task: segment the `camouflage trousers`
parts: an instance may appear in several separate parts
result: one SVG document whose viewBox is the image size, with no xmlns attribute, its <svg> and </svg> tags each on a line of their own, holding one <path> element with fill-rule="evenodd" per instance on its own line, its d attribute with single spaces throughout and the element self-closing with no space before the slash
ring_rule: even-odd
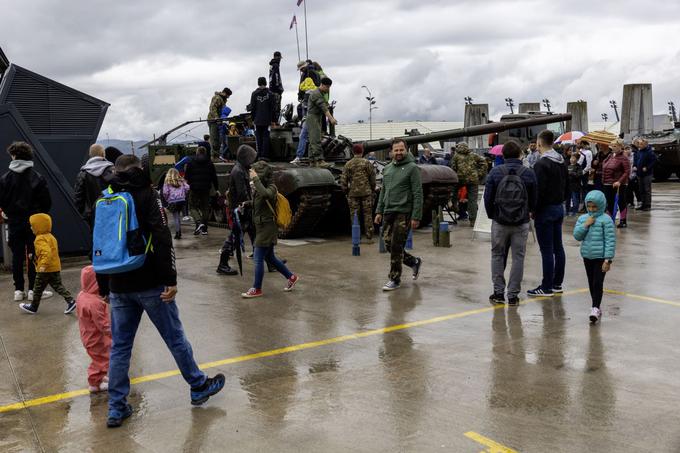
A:
<svg viewBox="0 0 680 453">
<path fill-rule="evenodd" d="M 68 302 L 72 301 L 73 298 L 69 291 L 65 288 L 62 282 L 60 272 L 37 272 L 34 288 L 34 296 L 31 305 L 36 309 L 39 307 L 44 290 L 50 285 L 56 293 L 60 295 Z"/>
<path fill-rule="evenodd" d="M 348 197 L 348 201 L 350 216 L 350 221 L 353 223 L 354 216 L 356 212 L 360 226 L 363 214 L 363 223 L 366 237 L 371 240 L 373 234 L 372 201 L 372 196 L 367 196 L 365 197 Z"/>
<path fill-rule="evenodd" d="M 412 268 L 416 263 L 416 258 L 405 251 L 404 249 L 410 227 L 410 215 L 403 213 L 385 213 L 383 217 L 383 239 L 385 243 L 386 250 L 390 253 L 390 266 L 389 279 L 400 284 L 402 269 L 402 263 Z"/>
</svg>

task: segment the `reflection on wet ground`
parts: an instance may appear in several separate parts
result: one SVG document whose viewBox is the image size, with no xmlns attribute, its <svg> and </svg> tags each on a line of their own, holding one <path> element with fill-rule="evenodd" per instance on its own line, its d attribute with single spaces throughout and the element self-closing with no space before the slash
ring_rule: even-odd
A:
<svg viewBox="0 0 680 453">
<path fill-rule="evenodd" d="M 517 308 L 490 307 L 489 242 L 471 241 L 471 229 L 460 226 L 453 229 L 451 249 L 432 248 L 427 230 L 414 234 L 415 253 L 425 258 L 419 281 L 405 281 L 400 291 L 381 293 L 389 258 L 365 246 L 360 257 L 353 257 L 348 238 L 333 238 L 321 243 L 278 248 L 303 278 L 293 293 L 283 293 L 283 281 L 277 274 L 266 274 L 263 299 L 243 300 L 237 296 L 251 285 L 252 263 L 247 259 L 244 277 L 222 277 L 213 273 L 221 238 L 217 229 L 207 237 L 182 239 L 177 245 L 181 316 L 198 361 L 228 375 L 225 390 L 203 407 L 191 408 L 187 386 L 178 375 L 155 375 L 176 369 L 172 359 L 150 322 L 143 320 L 134 349 L 131 376 L 154 376 L 133 386 L 130 402 L 135 406 L 135 415 L 119 430 L 105 429 L 106 396 L 84 394 L 88 359 L 80 343 L 76 318 L 61 314 L 61 300 L 46 300 L 38 317 L 23 315 L 11 300 L 11 276 L 0 275 L 0 341 L 0 450 L 5 451 L 385 451 L 488 451 L 557 452 L 592 451 L 603 452 L 680 451 L 677 377 L 680 373 L 677 356 L 680 297 L 676 285 L 680 246 L 676 240 L 680 215 L 680 188 L 676 183 L 656 186 L 656 209 L 650 213 L 631 213 L 628 230 L 618 232 L 618 255 L 605 287 L 618 292 L 605 294 L 603 324 L 591 328 L 587 321 L 589 298 L 576 242 L 570 236 L 573 218 L 564 224 L 568 261 L 565 295 L 553 299 L 529 301 Z M 530 238 L 523 289 L 535 286 L 541 276 L 538 246 Z M 77 291 L 79 267 L 71 264 L 63 272 L 66 286 Z M 32 407 L 13 409 L 24 399 Z"/>
</svg>

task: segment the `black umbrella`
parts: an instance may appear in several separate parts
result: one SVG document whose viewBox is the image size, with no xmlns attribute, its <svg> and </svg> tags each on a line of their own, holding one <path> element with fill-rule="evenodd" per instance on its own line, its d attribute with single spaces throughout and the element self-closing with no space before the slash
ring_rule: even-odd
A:
<svg viewBox="0 0 680 453">
<path fill-rule="evenodd" d="M 240 274 L 243 276 L 242 251 L 245 251 L 245 248 L 243 240 L 243 233 L 241 225 L 240 217 L 239 208 L 235 208 L 233 212 L 234 212 L 233 225 L 232 231 L 230 237 L 234 251 L 235 249 L 236 258 Z"/>
</svg>

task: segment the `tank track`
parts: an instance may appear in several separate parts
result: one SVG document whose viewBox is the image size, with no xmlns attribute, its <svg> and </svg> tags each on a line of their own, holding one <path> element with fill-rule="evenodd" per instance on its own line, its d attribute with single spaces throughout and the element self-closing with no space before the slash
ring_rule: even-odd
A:
<svg viewBox="0 0 680 453">
<path fill-rule="evenodd" d="M 296 207 L 292 205 L 293 215 L 290 225 L 284 230 L 280 232 L 280 238 L 293 238 L 314 235 L 314 229 L 330 206 L 331 194 L 328 188 L 316 188 L 300 189 Z"/>
</svg>

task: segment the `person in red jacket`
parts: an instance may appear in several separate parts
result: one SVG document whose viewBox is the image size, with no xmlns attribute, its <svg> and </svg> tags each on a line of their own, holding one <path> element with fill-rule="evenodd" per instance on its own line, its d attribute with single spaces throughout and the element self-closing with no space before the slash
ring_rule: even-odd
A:
<svg viewBox="0 0 680 453">
<path fill-rule="evenodd" d="M 618 208 L 620 215 L 620 219 L 619 228 L 626 228 L 627 224 L 626 220 L 627 208 L 626 198 L 627 186 L 630 174 L 631 168 L 629 159 L 623 154 L 624 142 L 620 139 L 615 139 L 608 145 L 612 152 L 608 154 L 602 163 L 602 175 L 603 191 L 605 195 L 607 203 L 607 211 L 610 215 L 613 213 L 616 194 L 619 193 Z"/>
</svg>

